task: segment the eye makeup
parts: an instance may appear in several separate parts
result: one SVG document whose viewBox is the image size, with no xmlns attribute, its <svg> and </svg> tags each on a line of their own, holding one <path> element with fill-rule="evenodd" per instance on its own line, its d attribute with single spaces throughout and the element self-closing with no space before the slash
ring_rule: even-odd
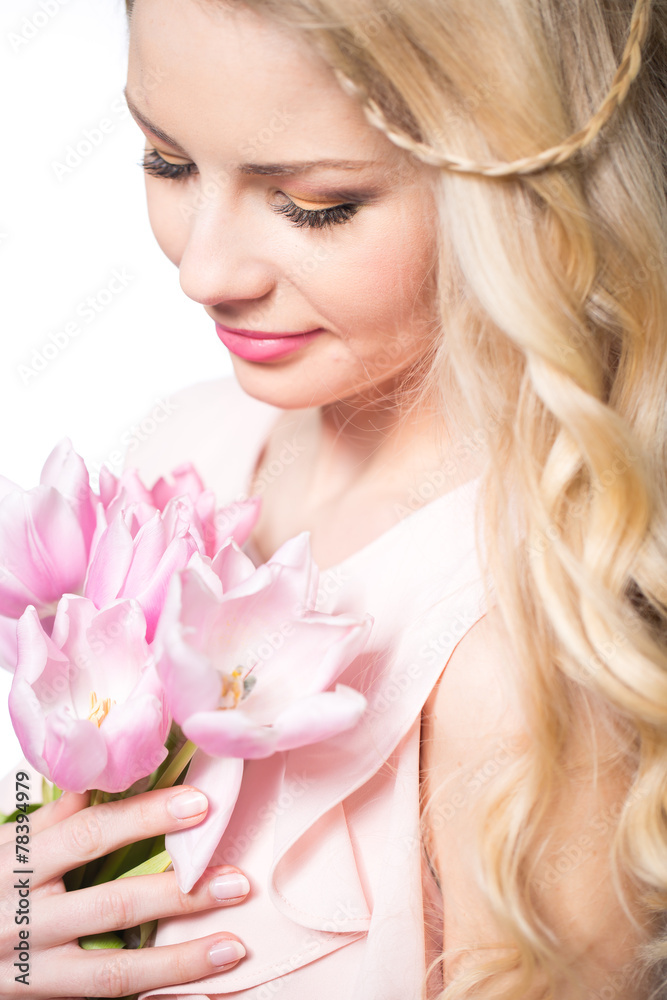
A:
<svg viewBox="0 0 667 1000">
<path fill-rule="evenodd" d="M 321 229 L 348 222 L 354 217 L 361 206 L 360 202 L 336 204 L 321 208 L 305 208 L 297 204 L 282 193 L 288 202 L 270 206 L 273 211 L 284 216 L 296 227 Z M 155 177 L 178 181 L 183 181 L 198 173 L 195 163 L 173 163 L 165 159 L 154 148 L 145 150 L 144 158 L 140 163 L 146 173 Z M 317 204 L 310 200 L 308 204 Z"/>
</svg>

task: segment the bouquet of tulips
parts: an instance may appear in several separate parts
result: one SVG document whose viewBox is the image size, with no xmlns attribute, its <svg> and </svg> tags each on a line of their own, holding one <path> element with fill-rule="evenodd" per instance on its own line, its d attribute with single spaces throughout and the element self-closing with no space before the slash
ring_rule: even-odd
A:
<svg viewBox="0 0 667 1000">
<path fill-rule="evenodd" d="M 85 464 L 66 438 L 49 454 L 38 486 L 27 491 L 0 476 L 0 662 L 14 674 L 8 703 L 12 721 L 27 760 L 44 778 L 44 802 L 64 791 L 91 792 L 91 802 L 105 801 L 181 782 L 189 766 L 188 777 L 217 804 L 200 826 L 168 835 L 160 841 L 133 845 L 69 874 L 65 882 L 70 889 L 140 873 L 164 871 L 172 862 L 182 891 L 189 891 L 207 866 L 228 823 L 242 784 L 244 759 L 259 758 L 326 739 L 355 725 L 367 704 L 359 691 L 334 682 L 366 644 L 373 618 L 317 612 L 318 570 L 312 559 L 307 531 L 290 540 L 259 568 L 241 550 L 258 517 L 260 500 L 255 497 L 220 508 L 191 465 L 183 465 L 148 489 L 133 469 L 117 477 L 103 468 L 97 493 L 92 489 Z M 143 946 L 151 929 L 145 925 L 123 940 L 112 934 L 86 942 L 89 947 Z"/>
</svg>

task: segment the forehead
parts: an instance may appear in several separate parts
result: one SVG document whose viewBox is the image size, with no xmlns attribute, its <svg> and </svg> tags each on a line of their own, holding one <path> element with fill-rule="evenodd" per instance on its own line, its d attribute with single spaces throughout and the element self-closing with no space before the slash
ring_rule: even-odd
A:
<svg viewBox="0 0 667 1000">
<path fill-rule="evenodd" d="M 378 130 L 370 126 L 357 102 L 342 91 L 331 68 L 300 33 L 292 32 L 240 4 L 232 6 L 208 0 L 137 0 L 132 18 L 127 92 L 139 111 L 173 137 L 186 149 L 196 151 L 199 157 L 245 159 L 251 148 L 260 149 L 265 160 L 327 158 L 366 157 L 396 164 L 406 158 Z"/>
</svg>

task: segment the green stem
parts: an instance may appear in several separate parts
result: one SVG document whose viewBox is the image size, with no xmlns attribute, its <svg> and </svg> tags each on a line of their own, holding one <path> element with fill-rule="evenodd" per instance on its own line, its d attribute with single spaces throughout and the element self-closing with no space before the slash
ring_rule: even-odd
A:
<svg viewBox="0 0 667 1000">
<path fill-rule="evenodd" d="M 106 857 L 97 875 L 91 884 L 94 886 L 103 884 L 114 879 L 122 869 L 126 859 L 135 844 L 129 844 L 113 852 Z"/>
<path fill-rule="evenodd" d="M 154 789 L 161 789 L 173 786 L 178 778 L 188 765 L 197 748 L 195 744 L 188 740 L 179 751 L 170 763 L 156 784 Z"/>
</svg>

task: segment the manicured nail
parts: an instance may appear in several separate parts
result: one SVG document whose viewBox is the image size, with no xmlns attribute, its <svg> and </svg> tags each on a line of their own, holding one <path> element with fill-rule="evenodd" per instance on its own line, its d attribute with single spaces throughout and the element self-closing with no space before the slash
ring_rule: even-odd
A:
<svg viewBox="0 0 667 1000">
<path fill-rule="evenodd" d="M 194 791 L 186 791 L 172 797 L 168 803 L 168 809 L 172 816 L 177 819 L 187 819 L 192 818 L 206 811 L 208 805 L 208 801 L 205 795 L 200 792 Z"/>
<path fill-rule="evenodd" d="M 216 876 L 210 881 L 210 887 L 213 897 L 218 901 L 224 901 L 247 895 L 250 889 L 249 883 L 246 877 L 240 873 L 229 873 Z"/>
<path fill-rule="evenodd" d="M 209 957 L 212 964 L 218 967 L 221 967 L 237 961 L 245 956 L 246 950 L 242 944 L 236 940 L 226 939 L 215 944 L 209 951 Z"/>
</svg>

